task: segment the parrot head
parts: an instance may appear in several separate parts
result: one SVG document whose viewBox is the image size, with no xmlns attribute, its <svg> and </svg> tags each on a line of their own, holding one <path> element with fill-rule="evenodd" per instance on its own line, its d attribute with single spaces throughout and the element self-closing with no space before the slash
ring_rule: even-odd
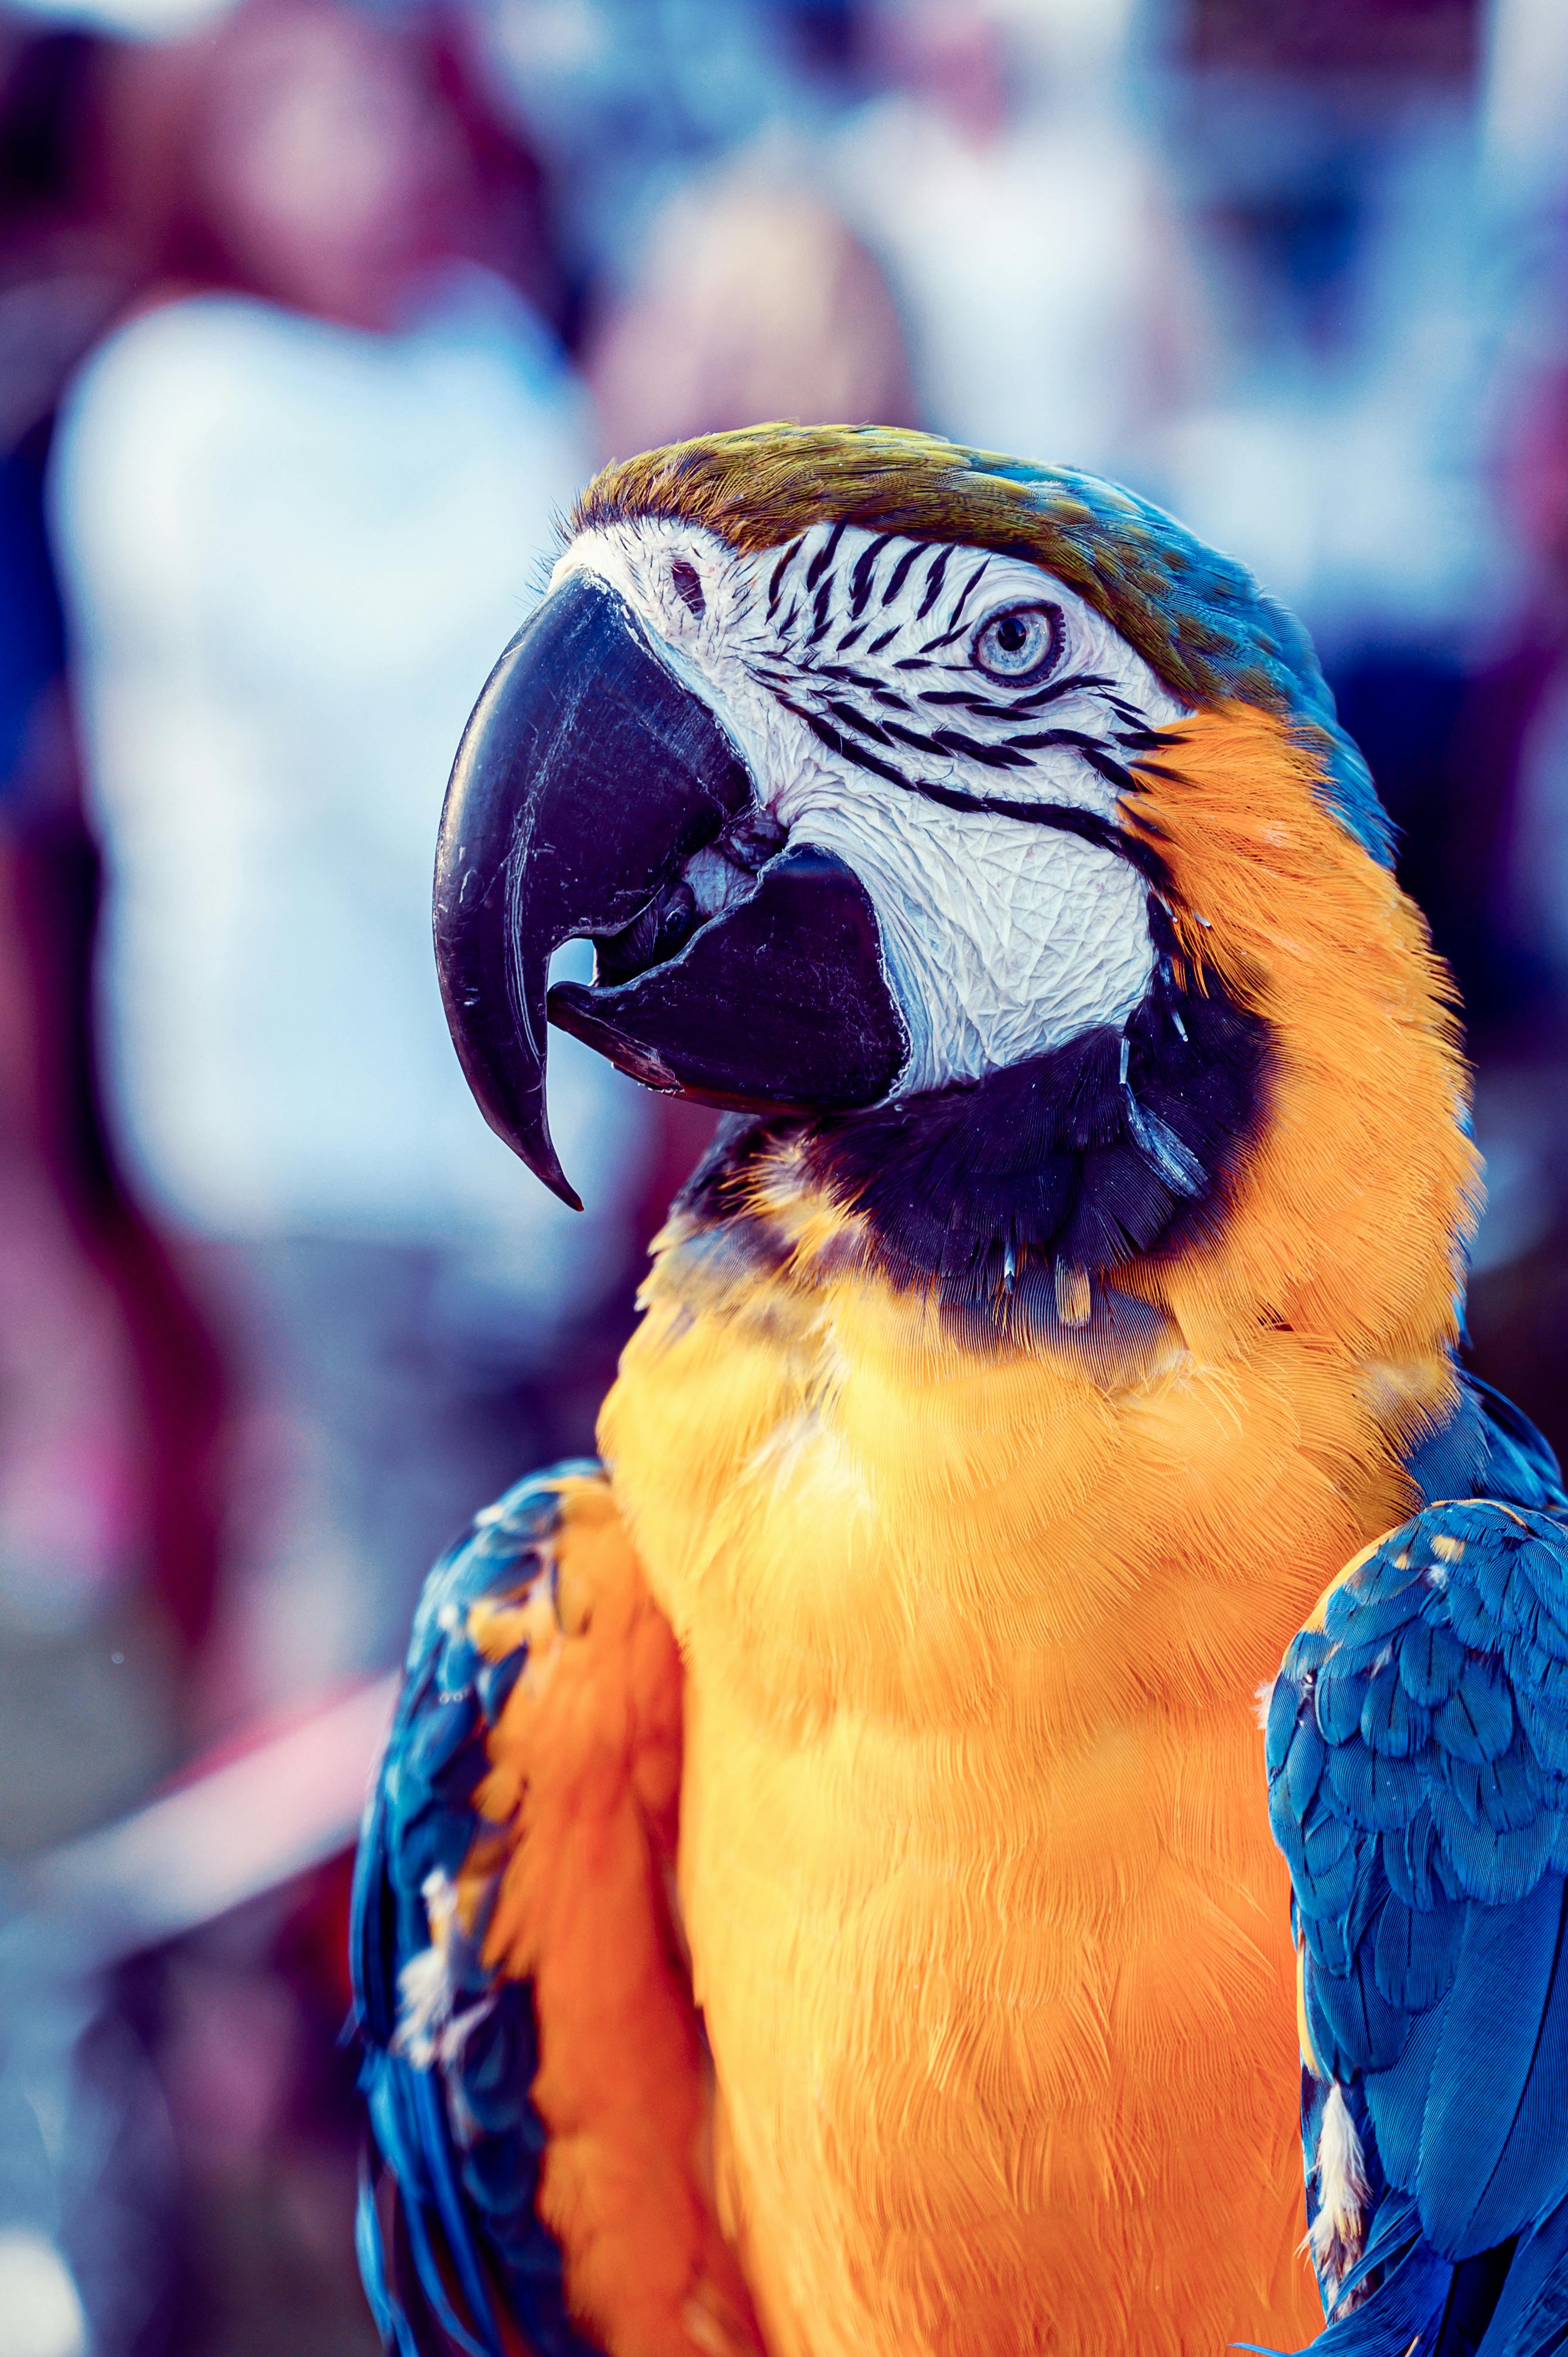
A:
<svg viewBox="0 0 1568 2357">
<path fill-rule="evenodd" d="M 550 1188 L 575 1201 L 550 1140 L 545 1092 L 547 1023 L 575 1034 L 647 1085 L 774 1121 L 791 1118 L 833 1156 L 840 1188 L 903 1219 L 908 1258 L 929 1271 L 962 1258 L 975 1284 L 1011 1286 L 1020 1259 L 1048 1257 L 1066 1316 L 1080 1273 L 1149 1249 L 1205 1204 L 1258 1124 L 1269 1072 L 1268 954 L 1215 933 L 1224 899 L 1266 904 L 1292 813 L 1262 787 L 1220 820 L 1230 883 L 1206 876 L 1201 770 L 1189 739 L 1204 716 L 1228 716 L 1234 774 L 1237 715 L 1269 731 L 1318 827 L 1387 891 L 1388 828 L 1363 762 L 1341 730 L 1305 633 L 1244 573 L 1144 500 L 1102 481 L 887 429 L 767 426 L 700 439 L 607 468 L 579 501 L 546 597 L 499 660 L 462 739 L 443 817 L 435 883 L 436 955 L 455 1043 L 485 1117 Z M 583 936 L 596 947 L 593 983 L 548 980 L 553 952 Z M 961 1164 L 970 1180 L 961 1215 L 935 1179 Z"/>
</svg>

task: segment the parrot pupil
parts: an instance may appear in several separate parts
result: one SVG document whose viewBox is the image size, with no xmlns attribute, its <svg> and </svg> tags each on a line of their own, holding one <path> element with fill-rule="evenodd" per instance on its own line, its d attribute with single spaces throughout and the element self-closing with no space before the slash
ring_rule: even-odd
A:
<svg viewBox="0 0 1568 2357">
<path fill-rule="evenodd" d="M 1017 617 L 1008 617 L 1003 620 L 998 629 L 998 641 L 1004 651 L 1015 652 L 1026 643 L 1027 632 L 1023 622 Z"/>
</svg>

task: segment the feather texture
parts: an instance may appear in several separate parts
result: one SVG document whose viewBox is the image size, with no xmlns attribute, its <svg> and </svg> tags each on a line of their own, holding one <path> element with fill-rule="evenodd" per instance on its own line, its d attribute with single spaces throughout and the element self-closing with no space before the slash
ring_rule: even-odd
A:
<svg viewBox="0 0 1568 2357">
<path fill-rule="evenodd" d="M 526 1984 L 499 1987 L 479 1956 L 479 1921 L 463 1925 L 452 1899 L 480 1826 L 474 1796 L 489 1770 L 486 1744 L 498 1696 L 526 1663 L 526 1644 L 489 1680 L 469 1626 L 475 1608 L 517 1597 L 542 1568 L 560 1515 L 560 1478 L 544 1475 L 518 1485 L 436 1568 L 427 1583 L 411 1641 L 403 1693 L 365 1822 L 357 1865 L 351 1934 L 356 2009 L 371 2142 L 371 2173 L 360 2202 L 360 2262 L 383 2334 L 406 2357 L 506 2357 L 503 2318 L 522 2329 L 536 2357 L 594 2357 L 566 2315 L 560 2246 L 536 2218 L 534 2203 L 546 2133 L 530 2097 L 538 2057 L 532 1996 Z M 466 2013 L 465 2035 L 450 2034 Z"/>
<path fill-rule="evenodd" d="M 763 2346 L 771 2357 L 1099 2357 L 1305 2341 L 1318 2319 L 1293 2117 L 1300 2086 L 1311 2240 L 1339 2357 L 1544 2357 L 1567 2307 L 1556 2136 L 1568 1671 L 1554 1469 L 1539 1438 L 1457 1371 L 1458 1306 L 1477 1181 L 1448 983 L 1384 862 L 1387 829 L 1302 634 L 1242 574 L 1112 487 L 910 436 L 768 427 L 608 468 L 580 511 L 585 529 L 639 513 L 703 523 L 754 554 L 830 520 L 1033 557 L 1108 617 L 1192 711 L 1112 782 L 1160 905 L 1172 1037 L 1094 1042 L 1073 1068 L 1058 1141 L 1112 1151 L 1101 1217 L 1036 1172 L 1039 1267 L 1005 1229 L 1009 1123 L 875 1123 L 876 1152 L 834 1156 L 822 1124 L 782 1119 L 731 1138 L 670 1223 L 600 1435 L 609 1476 L 557 1504 L 522 1585 L 462 1598 L 463 1659 L 436 1677 L 427 1627 L 370 1834 L 361 1964 L 376 2132 L 401 2192 L 368 2269 L 384 2319 L 420 2352 L 485 2342 L 485 2297 L 500 2282 L 523 2330 L 591 2333 L 610 2357 Z M 534 2041 L 476 2098 L 476 2058 L 510 2005 Z M 476 2165 L 467 2109 L 505 2125 L 494 2177 Z M 1265 1815 L 1251 1698 L 1290 1645 L 1267 1702 Z M 596 1604 L 579 1614 L 564 1570 L 578 1547 Z M 1518 1501 L 1437 1509 L 1456 1488 Z M 1237 1086 L 1198 1105 L 1207 1065 Z M 1149 1082 L 1136 1121 L 1113 1093 Z"/>
<path fill-rule="evenodd" d="M 1331 2107 L 1353 2092 L 1380 2174 L 1420 2233 L 1402 2267 L 1381 2269 L 1343 2345 L 1399 2357 L 1413 2334 L 1411 2286 L 1431 2300 L 1432 2346 L 1527 2355 L 1554 2345 L 1543 2319 L 1562 2298 L 1559 2243 L 1535 2244 L 1568 2197 L 1568 1781 L 1551 1756 L 1563 1741 L 1553 1672 L 1568 1633 L 1568 1504 L 1546 1452 L 1511 1410 L 1499 1420 L 1491 1473 L 1514 1474 L 1539 1506 L 1480 1500 L 1433 1504 L 1350 1566 L 1292 1645 L 1274 1691 L 1267 1745 L 1272 1820 L 1292 1872 L 1301 1939 L 1307 2073 L 1302 2116 L 1309 2174 L 1325 2167 Z M 1324 2270 L 1326 2298 L 1340 2297 L 1339 2266 Z M 1325 1760 L 1316 1777 L 1294 1767 L 1302 1752 Z M 1339 2349 L 1337 2323 L 1321 2345 Z"/>
<path fill-rule="evenodd" d="M 361 2266 L 382 2334 L 403 2357 L 510 2357 L 520 2333 L 532 2357 L 754 2357 L 757 2346 L 745 2288 L 712 2215 L 702 2154 L 706 2118 L 700 2036 L 667 1902 L 681 1761 L 681 1677 L 668 1628 L 649 1604 L 597 1468 L 575 1466 L 521 1483 L 431 1575 L 416 1622 L 404 1687 L 364 1832 L 356 1886 L 353 1959 L 373 2158 L 360 2218 Z"/>
<path fill-rule="evenodd" d="M 732 1186 L 704 1181 L 666 1235 L 600 1438 L 651 1587 L 682 1643 L 690 1706 L 680 1887 L 720 2093 L 721 2190 L 771 2348 L 835 2357 L 860 2351 L 1176 2352 L 1252 2335 L 1294 2346 L 1317 2314 L 1293 2151 L 1294 1973 L 1285 1882 L 1264 1824 L 1250 1698 L 1338 1566 L 1419 1502 L 1414 1453 L 1487 1454 L 1452 1360 L 1457 1247 L 1475 1177 L 1451 1023 L 1413 912 L 1315 796 L 1313 762 L 1279 723 L 1237 706 L 1185 724 L 1145 788 L 1169 873 L 1178 956 L 1268 1025 L 1262 1121 L 1207 1232 L 1090 1273 L 1095 1297 L 1144 1304 L 1148 1325 L 963 1323 L 865 1245 L 871 1211 L 822 1173 L 797 1124 L 750 1146 Z M 1359 1777 L 1391 1818 L 1417 1722 L 1380 1691 L 1390 1733 Z M 1394 2042 L 1401 2017 L 1378 1983 L 1374 1944 L 1335 2035 Z M 1357 1890 L 1351 1830 L 1325 1805 L 1303 1837 L 1323 1887 Z M 1290 1751 L 1304 1806 L 1326 1790 L 1335 1749 L 1315 1725 Z M 1400 1952 L 1391 1924 L 1384 1974 L 1418 1986 L 1442 1958 Z"/>
</svg>

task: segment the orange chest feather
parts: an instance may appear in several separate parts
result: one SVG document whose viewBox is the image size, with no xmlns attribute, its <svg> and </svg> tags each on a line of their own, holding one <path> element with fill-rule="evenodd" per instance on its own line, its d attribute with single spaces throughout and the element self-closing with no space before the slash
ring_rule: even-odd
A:
<svg viewBox="0 0 1568 2357">
<path fill-rule="evenodd" d="M 1302 2338 L 1315 2314 L 1301 2235 L 1288 1887 L 1269 1839 L 1254 1696 L 1329 1576 L 1406 1503 L 1356 1368 L 1322 1347 L 1271 1332 L 1250 1357 L 1204 1370 L 1178 1352 L 1118 1396 L 1039 1358 L 963 1351 L 867 1283 L 793 1297 L 770 1289 L 695 1319 L 659 1294 L 606 1408 L 601 1437 L 652 1590 L 678 1633 L 689 1669 L 681 1883 L 695 1977 L 715 2056 L 730 2213 L 774 2348 L 806 2357 L 1024 2350 L 1217 2349 L 1233 2338 Z"/>
</svg>

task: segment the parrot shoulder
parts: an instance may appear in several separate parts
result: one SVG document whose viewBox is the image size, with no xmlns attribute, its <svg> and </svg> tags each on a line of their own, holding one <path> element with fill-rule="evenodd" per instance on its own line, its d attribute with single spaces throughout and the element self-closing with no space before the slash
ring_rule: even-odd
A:
<svg viewBox="0 0 1568 2357">
<path fill-rule="evenodd" d="M 716 2223 L 704 2167 L 710 2076 L 683 1953 L 673 1882 L 682 1770 L 682 1669 L 671 1631 L 648 1593 L 602 1469 L 577 1463 L 520 1482 L 431 1572 L 416 1618 L 400 1702 L 367 1813 L 355 1884 L 351 1959 L 372 2147 L 360 2219 L 361 2262 L 383 2340 L 403 2357 L 618 2357 L 622 2347 L 746 2357 L 757 2348 L 742 2278 Z"/>
<path fill-rule="evenodd" d="M 1518 1496 L 1435 1501 L 1348 1565 L 1292 1642 L 1268 1699 L 1266 1745 L 1271 1824 L 1293 1878 L 1309 2246 L 1330 2321 L 1318 2347 L 1353 2357 L 1402 2357 L 1429 2329 L 1444 2349 L 1444 2319 L 1468 2317 L 1463 2346 L 1523 2353 L 1554 2345 L 1550 2324 L 1568 2319 L 1568 1506 L 1550 1450 L 1507 1404 L 1477 1394 L 1477 1406 L 1498 1429 L 1488 1465 Z"/>
</svg>

